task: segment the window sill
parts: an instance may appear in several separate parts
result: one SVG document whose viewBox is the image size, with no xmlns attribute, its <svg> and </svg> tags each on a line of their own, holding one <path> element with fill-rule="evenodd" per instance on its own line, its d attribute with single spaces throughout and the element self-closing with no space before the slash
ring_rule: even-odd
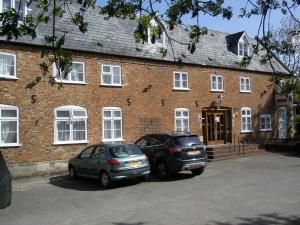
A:
<svg viewBox="0 0 300 225">
<path fill-rule="evenodd" d="M 262 129 L 259 131 L 264 132 L 271 132 L 273 130 L 271 129 Z"/>
<path fill-rule="evenodd" d="M 122 87 L 125 85 L 119 84 L 104 84 L 102 82 L 100 86 L 109 87 Z"/>
<path fill-rule="evenodd" d="M 0 74 L 0 80 L 3 80 L 1 79 L 6 80 L 17 80 L 20 78 L 9 76 L 1 76 Z"/>
<path fill-rule="evenodd" d="M 250 130 L 248 131 L 241 131 L 242 134 L 247 133 L 252 133 L 253 131 L 254 130 Z"/>
<path fill-rule="evenodd" d="M 215 90 L 211 89 L 211 92 L 220 92 L 224 93 L 226 91 L 222 90 Z"/>
<path fill-rule="evenodd" d="M 253 92 L 251 91 L 241 91 L 240 89 L 240 93 L 248 93 L 249 94 Z"/>
<path fill-rule="evenodd" d="M 82 141 L 78 142 L 54 142 L 53 145 L 67 145 L 82 144 L 87 144 L 90 142 L 86 141 Z"/>
<path fill-rule="evenodd" d="M 0 148 L 5 148 L 16 147 L 20 147 L 23 145 L 19 144 L 5 144 L 3 145 L 4 144 L 0 145 Z"/>
<path fill-rule="evenodd" d="M 190 88 L 173 88 L 174 91 L 190 91 Z"/>
<path fill-rule="evenodd" d="M 124 142 L 125 140 L 121 138 L 119 139 L 102 139 L 103 142 Z"/>
<path fill-rule="evenodd" d="M 56 80 L 55 78 L 55 80 L 57 83 L 68 84 L 83 85 L 87 85 L 87 83 L 85 82 L 78 82 L 66 81 Z"/>
</svg>

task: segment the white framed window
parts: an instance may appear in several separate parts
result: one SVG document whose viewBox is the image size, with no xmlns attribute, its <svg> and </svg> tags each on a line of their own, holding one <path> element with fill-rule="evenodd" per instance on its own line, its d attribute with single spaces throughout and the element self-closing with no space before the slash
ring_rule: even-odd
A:
<svg viewBox="0 0 300 225">
<path fill-rule="evenodd" d="M 185 108 L 179 108 L 175 109 L 175 131 L 181 132 L 185 131 L 189 131 L 189 110 Z"/>
<path fill-rule="evenodd" d="M 15 79 L 17 79 L 16 72 L 16 55 L 7 53 L 0 52 L 0 78 Z"/>
<path fill-rule="evenodd" d="M 77 106 L 68 105 L 70 106 L 64 106 L 56 108 L 54 112 L 54 144 L 68 144 L 87 143 L 87 117 L 87 109 Z"/>
<path fill-rule="evenodd" d="M 219 91 L 223 92 L 224 90 L 224 84 L 223 77 L 219 75 L 211 75 L 211 91 Z"/>
<path fill-rule="evenodd" d="M 122 109 L 117 107 L 106 107 L 102 109 L 102 137 L 103 141 L 123 141 L 122 136 Z"/>
<path fill-rule="evenodd" d="M 173 72 L 173 89 L 182 90 L 189 90 L 188 77 L 188 73 L 184 72 Z"/>
<path fill-rule="evenodd" d="M 252 121 L 251 108 L 247 107 L 243 107 L 242 109 L 241 107 L 241 132 L 252 132 Z"/>
<path fill-rule="evenodd" d="M 19 21 L 23 21 L 24 17 L 26 16 L 27 12 L 26 2 L 23 0 L 0 0 L 0 13 L 2 13 L 7 12 L 7 11 L 12 9 L 13 8 L 18 12 L 19 16 Z"/>
<path fill-rule="evenodd" d="M 260 131 L 270 131 L 272 130 L 271 123 L 271 114 L 263 114 L 261 115 L 260 116 Z"/>
<path fill-rule="evenodd" d="M 162 46 L 162 47 L 165 46 L 165 41 L 166 35 L 164 31 L 162 31 L 161 35 L 153 42 L 151 33 L 151 29 L 149 26 L 147 30 L 148 44 L 156 44 Z M 155 20 L 154 19 L 150 21 L 151 27 L 155 27 L 157 28 L 159 26 Z"/>
<path fill-rule="evenodd" d="M 104 85 L 118 86 L 122 86 L 121 75 L 122 77 L 121 71 L 121 67 L 117 65 L 102 65 L 101 74 L 101 84 Z"/>
<path fill-rule="evenodd" d="M 19 146 L 19 111 L 18 107 L 14 106 L 0 104 L 0 147 Z"/>
<path fill-rule="evenodd" d="M 250 44 L 246 43 L 239 42 L 238 48 L 239 54 L 239 56 L 249 56 L 249 45 Z"/>
<path fill-rule="evenodd" d="M 240 92 L 251 92 L 250 79 L 249 77 L 240 77 Z"/>
<path fill-rule="evenodd" d="M 65 78 L 62 74 L 63 73 L 58 73 L 57 70 L 57 68 L 55 64 L 53 65 L 54 71 L 54 76 L 56 81 L 58 82 L 67 83 L 82 84 L 86 84 L 85 81 L 85 66 L 84 62 L 72 62 L 72 68 L 70 72 L 69 72 Z"/>
</svg>

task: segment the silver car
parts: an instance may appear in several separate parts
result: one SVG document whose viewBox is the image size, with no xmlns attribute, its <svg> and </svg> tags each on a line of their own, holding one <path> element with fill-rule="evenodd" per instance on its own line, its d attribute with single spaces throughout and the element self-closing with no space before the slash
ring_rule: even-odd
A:
<svg viewBox="0 0 300 225">
<path fill-rule="evenodd" d="M 113 181 L 132 178 L 136 178 L 142 181 L 146 180 L 150 172 L 150 168 L 147 156 L 142 153 L 138 147 L 134 144 L 97 144 L 86 147 L 79 155 L 69 161 L 68 170 L 69 168 L 69 176 L 74 179 L 78 176 L 81 176 L 93 178 L 100 179 L 102 186 L 107 188 L 111 187 Z"/>
</svg>

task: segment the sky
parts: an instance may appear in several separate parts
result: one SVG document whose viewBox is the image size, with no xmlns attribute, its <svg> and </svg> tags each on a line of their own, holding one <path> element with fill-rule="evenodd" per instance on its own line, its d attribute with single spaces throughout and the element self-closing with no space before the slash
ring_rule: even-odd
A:
<svg viewBox="0 0 300 225">
<path fill-rule="evenodd" d="M 256 16 L 256 17 L 252 16 L 251 18 L 239 18 L 240 9 L 244 7 L 246 3 L 246 0 L 225 0 L 225 6 L 231 6 L 233 10 L 233 16 L 230 20 L 224 19 L 221 16 L 217 17 L 212 17 L 208 15 L 200 15 L 200 19 L 199 21 L 201 26 L 205 26 L 209 29 L 230 33 L 234 33 L 242 31 L 246 31 L 249 37 L 255 37 L 257 34 L 260 21 L 260 18 Z M 270 17 L 271 24 L 274 30 L 279 27 L 280 27 L 280 23 L 283 18 L 287 17 L 277 10 L 277 12 L 273 11 Z M 183 18 L 183 24 L 191 25 L 195 24 L 195 21 L 192 21 L 189 16 Z M 97 5 L 101 5 L 105 4 L 106 0 L 97 0 Z M 160 4 L 157 10 L 164 11 L 165 9 L 165 5 Z M 298 9 L 295 15 L 300 15 L 300 9 Z"/>
</svg>

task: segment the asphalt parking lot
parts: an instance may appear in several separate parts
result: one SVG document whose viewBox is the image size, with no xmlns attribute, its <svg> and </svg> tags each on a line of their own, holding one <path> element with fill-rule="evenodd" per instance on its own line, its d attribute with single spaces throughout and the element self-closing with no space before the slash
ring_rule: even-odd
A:
<svg viewBox="0 0 300 225">
<path fill-rule="evenodd" d="M 36 178 L 17 180 L 13 182 L 13 196 L 12 205 L 8 208 L 0 211 L 0 225 L 107 225 L 138 225 L 159 224 L 182 225 L 250 225 L 254 224 L 265 225 L 282 224 L 287 225 L 300 224 L 300 157 L 287 156 L 271 153 L 265 155 L 210 163 L 202 175 L 194 177 L 189 173 L 180 174 L 170 181 L 162 181 L 153 176 L 146 183 L 140 183 L 129 181 L 117 183 L 116 188 L 109 190 L 102 189 L 96 181 L 84 179 L 73 181 L 66 176 L 60 176 L 48 178 Z"/>
</svg>

